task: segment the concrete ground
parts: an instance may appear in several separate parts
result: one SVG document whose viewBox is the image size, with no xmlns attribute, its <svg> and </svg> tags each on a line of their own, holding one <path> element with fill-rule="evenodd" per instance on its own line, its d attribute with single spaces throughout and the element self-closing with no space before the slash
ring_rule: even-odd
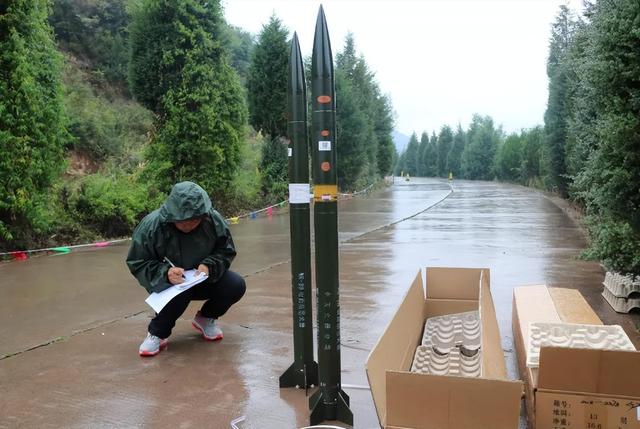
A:
<svg viewBox="0 0 640 429">
<path fill-rule="evenodd" d="M 295 428 L 308 426 L 308 398 L 303 390 L 278 389 L 278 377 L 292 362 L 292 324 L 288 215 L 276 214 L 231 226 L 239 255 L 231 268 L 247 277 L 247 295 L 221 319 L 225 339 L 215 343 L 204 342 L 189 323 L 199 305 L 194 302 L 177 324 L 166 351 L 153 358 L 140 358 L 136 352 L 152 313 L 145 303 L 146 291 L 137 285 L 124 264 L 127 244 L 0 264 L 0 428 L 127 428 L 131 427 L 230 428 L 232 421 L 244 417 L 237 428 Z M 580 229 L 564 212 L 540 193 L 518 186 L 486 182 L 447 182 L 431 179 L 414 179 L 407 183 L 396 178 L 395 185 L 370 195 L 342 201 L 339 208 L 342 365 L 342 383 L 351 400 L 355 428 L 379 428 L 363 365 L 419 269 L 428 266 L 490 267 L 493 294 L 510 376 L 518 378 L 511 329 L 511 295 L 514 285 L 539 284 L 579 289 L 605 323 L 622 325 L 636 346 L 640 348 L 639 316 L 617 315 L 601 297 L 603 273 L 599 263 L 577 259 L 586 242 Z"/>
</svg>

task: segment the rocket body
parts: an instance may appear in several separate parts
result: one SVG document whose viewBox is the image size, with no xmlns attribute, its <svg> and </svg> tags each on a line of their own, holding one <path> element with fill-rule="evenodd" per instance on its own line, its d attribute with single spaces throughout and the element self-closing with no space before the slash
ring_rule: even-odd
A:
<svg viewBox="0 0 640 429">
<path fill-rule="evenodd" d="M 280 378 L 280 387 L 302 387 L 307 388 L 318 384 L 318 371 L 317 364 L 314 360 L 312 318 L 310 242 L 310 200 L 307 121 L 306 82 L 304 76 L 304 68 L 297 35 L 294 34 L 291 46 L 287 92 L 288 129 L 289 145 L 289 181 L 290 227 L 294 346 L 294 362 Z"/>
<path fill-rule="evenodd" d="M 314 217 L 318 342 L 319 389 L 310 400 L 312 425 L 328 420 L 339 420 L 349 424 L 353 424 L 353 416 L 348 406 L 349 398 L 341 389 L 339 292 L 337 183 L 337 147 L 335 114 L 336 110 L 333 59 L 325 15 L 321 5 L 316 24 L 312 57 L 312 128 L 311 137 L 312 167 L 314 182 Z"/>
</svg>

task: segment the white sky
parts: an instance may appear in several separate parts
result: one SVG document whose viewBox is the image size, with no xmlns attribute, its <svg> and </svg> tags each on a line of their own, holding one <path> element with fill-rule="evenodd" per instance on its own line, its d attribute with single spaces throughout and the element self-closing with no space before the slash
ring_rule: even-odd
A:
<svg viewBox="0 0 640 429">
<path fill-rule="evenodd" d="M 437 131 L 445 124 L 455 127 L 459 121 L 465 129 L 474 113 L 489 115 L 508 132 L 542 124 L 547 98 L 546 62 L 551 25 L 561 4 L 568 4 L 574 9 L 579 9 L 581 1 L 575 0 L 323 0 L 222 0 L 227 21 L 256 35 L 274 12 L 291 32 L 297 31 L 303 56 L 311 55 L 316 18 L 320 3 L 324 7 L 334 56 L 343 49 L 346 34 L 350 31 L 354 34 L 357 49 L 375 73 L 382 92 L 390 96 L 396 113 L 396 129 L 405 134 Z"/>
</svg>

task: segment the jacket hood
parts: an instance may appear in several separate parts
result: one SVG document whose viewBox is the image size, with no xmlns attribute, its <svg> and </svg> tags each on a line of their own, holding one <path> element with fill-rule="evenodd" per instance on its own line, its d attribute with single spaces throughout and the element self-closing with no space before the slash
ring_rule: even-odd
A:
<svg viewBox="0 0 640 429">
<path fill-rule="evenodd" d="M 192 182 L 184 181 L 173 186 L 169 196 L 160 209 L 160 216 L 164 222 L 174 222 L 186 220 L 204 215 L 212 209 L 212 203 L 207 193 L 198 185 Z"/>
</svg>

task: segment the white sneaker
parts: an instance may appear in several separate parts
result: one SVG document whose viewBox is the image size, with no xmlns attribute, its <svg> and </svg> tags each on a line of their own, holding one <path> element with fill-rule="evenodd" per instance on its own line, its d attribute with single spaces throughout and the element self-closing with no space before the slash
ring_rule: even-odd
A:
<svg viewBox="0 0 640 429">
<path fill-rule="evenodd" d="M 192 322 L 193 327 L 202 333 L 204 339 L 211 341 L 221 340 L 223 337 L 223 333 L 217 323 L 217 319 L 202 317 L 199 310 Z"/>
<path fill-rule="evenodd" d="M 149 333 L 148 332 L 147 336 L 140 346 L 139 351 L 139 356 L 155 356 L 161 351 L 167 348 L 168 339 L 162 339 Z"/>
</svg>

